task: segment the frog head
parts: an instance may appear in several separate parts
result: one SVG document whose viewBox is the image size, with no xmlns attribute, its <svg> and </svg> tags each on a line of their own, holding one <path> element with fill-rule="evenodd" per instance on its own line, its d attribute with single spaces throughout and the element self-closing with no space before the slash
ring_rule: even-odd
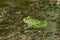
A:
<svg viewBox="0 0 60 40">
<path fill-rule="evenodd" d="M 29 20 L 32 18 L 29 16 L 27 17 L 26 17 L 23 19 L 24 23 L 29 23 Z"/>
</svg>

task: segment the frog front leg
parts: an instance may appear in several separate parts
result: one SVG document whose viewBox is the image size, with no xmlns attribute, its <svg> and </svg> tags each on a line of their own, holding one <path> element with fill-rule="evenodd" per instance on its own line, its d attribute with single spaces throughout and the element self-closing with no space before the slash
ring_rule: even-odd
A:
<svg viewBox="0 0 60 40">
<path fill-rule="evenodd" d="M 29 29 L 32 25 L 30 24 L 28 24 Z"/>
</svg>

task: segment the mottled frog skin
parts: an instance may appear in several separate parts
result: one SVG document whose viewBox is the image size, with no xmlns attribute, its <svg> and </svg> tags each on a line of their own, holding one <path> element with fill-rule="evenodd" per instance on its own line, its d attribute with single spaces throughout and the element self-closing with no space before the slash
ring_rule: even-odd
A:
<svg viewBox="0 0 60 40">
<path fill-rule="evenodd" d="M 30 17 L 30 16 L 23 18 L 24 23 L 25 23 L 29 26 L 27 27 L 34 28 L 42 28 L 46 27 L 48 23 L 45 21 L 38 20 Z"/>
</svg>

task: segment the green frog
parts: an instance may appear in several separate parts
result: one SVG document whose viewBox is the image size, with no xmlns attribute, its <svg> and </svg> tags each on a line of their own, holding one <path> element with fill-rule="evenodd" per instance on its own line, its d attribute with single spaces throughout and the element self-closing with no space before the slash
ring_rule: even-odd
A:
<svg viewBox="0 0 60 40">
<path fill-rule="evenodd" d="M 24 18 L 23 19 L 24 23 L 26 23 L 27 24 L 29 28 L 43 28 L 47 26 L 48 25 L 47 21 L 43 21 L 35 19 L 29 16 Z"/>
</svg>

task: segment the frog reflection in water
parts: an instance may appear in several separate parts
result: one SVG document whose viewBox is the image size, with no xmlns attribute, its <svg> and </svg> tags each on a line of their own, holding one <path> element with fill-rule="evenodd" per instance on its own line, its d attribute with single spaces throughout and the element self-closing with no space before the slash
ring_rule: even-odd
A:
<svg viewBox="0 0 60 40">
<path fill-rule="evenodd" d="M 26 23 L 27 24 L 29 28 L 45 28 L 46 27 L 48 23 L 45 21 L 38 20 L 30 17 L 30 16 L 23 18 L 24 23 Z"/>
</svg>

